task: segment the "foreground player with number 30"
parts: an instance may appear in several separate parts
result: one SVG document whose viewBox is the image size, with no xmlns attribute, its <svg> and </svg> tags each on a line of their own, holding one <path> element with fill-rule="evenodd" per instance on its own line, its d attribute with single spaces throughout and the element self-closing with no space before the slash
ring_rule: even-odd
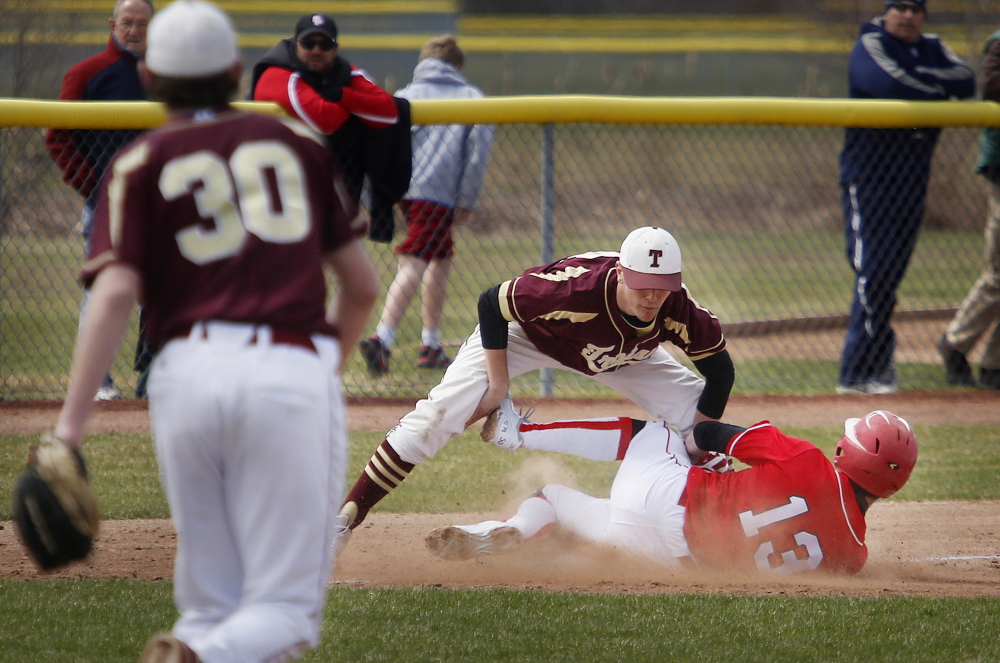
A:
<svg viewBox="0 0 1000 663">
<path fill-rule="evenodd" d="M 687 444 L 667 425 L 624 418 L 533 424 L 516 416 L 506 417 L 500 409 L 484 427 L 484 437 L 491 431 L 516 429 L 522 447 L 556 446 L 559 439 L 585 441 L 592 454 L 603 446 L 611 459 L 625 446 L 624 458 L 607 499 L 598 499 L 561 485 L 549 485 L 522 503 L 516 515 L 506 521 L 488 521 L 474 525 L 446 527 L 431 532 L 425 540 L 429 549 L 443 559 L 460 560 L 513 550 L 525 540 L 548 532 L 557 524 L 590 541 L 616 546 L 669 566 L 687 559 L 705 567 L 790 573 L 817 570 L 840 573 L 858 573 L 867 560 L 865 513 L 876 499 L 891 496 L 906 483 L 917 459 L 917 439 L 905 419 L 878 409 L 861 419 L 848 419 L 832 465 L 815 445 L 786 435 L 766 421 L 744 428 L 715 421 L 699 422 Z M 728 454 L 751 466 L 745 469 L 719 473 L 691 466 L 705 452 Z"/>
<path fill-rule="evenodd" d="M 159 351 L 149 377 L 150 420 L 165 491 L 178 534 L 174 593 L 180 616 L 171 633 L 152 638 L 143 656 L 144 663 L 256 663 L 291 660 L 317 644 L 337 532 L 337 498 L 342 494 L 346 456 L 345 414 L 338 371 L 363 332 L 379 292 L 377 275 L 352 223 L 357 214 L 323 140 L 298 122 L 236 111 L 227 104 L 239 85 L 241 69 L 236 36 L 228 17 L 214 5 L 196 0 L 176 0 L 155 16 L 149 28 L 147 56 L 139 71 L 150 96 L 167 104 L 168 122 L 120 151 L 107 171 L 96 213 L 93 242 L 83 278 L 94 280 L 91 307 L 79 336 L 67 396 L 55 433 L 72 447 L 80 447 L 83 426 L 97 388 L 119 346 L 134 303 L 142 297 L 150 345 Z M 335 275 L 339 288 L 328 310 L 325 268 Z"/>
</svg>

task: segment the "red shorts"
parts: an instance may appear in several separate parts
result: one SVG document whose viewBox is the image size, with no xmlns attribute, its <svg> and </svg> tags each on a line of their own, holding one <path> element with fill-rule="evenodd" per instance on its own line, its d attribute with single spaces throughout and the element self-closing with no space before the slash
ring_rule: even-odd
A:
<svg viewBox="0 0 1000 663">
<path fill-rule="evenodd" d="M 453 257 L 453 246 L 452 229 L 454 218 L 454 209 L 428 201 L 416 200 L 403 200 L 399 204 L 406 218 L 407 228 L 407 237 L 395 249 L 395 253 L 411 255 L 426 261 Z"/>
</svg>

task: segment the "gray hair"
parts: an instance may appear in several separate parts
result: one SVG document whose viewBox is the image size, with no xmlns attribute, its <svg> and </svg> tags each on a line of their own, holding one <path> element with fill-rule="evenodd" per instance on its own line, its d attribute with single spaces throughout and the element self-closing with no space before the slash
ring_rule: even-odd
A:
<svg viewBox="0 0 1000 663">
<path fill-rule="evenodd" d="M 122 5 L 129 0 L 116 0 L 113 10 L 112 14 L 112 18 L 117 19 Z M 139 0 L 143 2 L 149 6 L 151 13 L 155 13 L 155 9 L 152 0 Z"/>
</svg>

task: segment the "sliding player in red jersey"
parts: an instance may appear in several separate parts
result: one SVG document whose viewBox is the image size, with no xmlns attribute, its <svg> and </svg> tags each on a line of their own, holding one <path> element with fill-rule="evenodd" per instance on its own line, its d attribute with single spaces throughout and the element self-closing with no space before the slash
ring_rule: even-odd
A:
<svg viewBox="0 0 1000 663">
<path fill-rule="evenodd" d="M 625 418 L 532 424 L 520 417 L 484 427 L 484 431 L 517 428 L 522 448 L 558 450 L 584 449 L 588 458 L 622 460 L 608 499 L 599 499 L 561 485 L 549 485 L 523 502 L 511 519 L 437 529 L 427 536 L 428 549 L 444 559 L 459 560 L 510 551 L 559 525 L 588 540 L 636 553 L 668 566 L 688 559 L 699 566 L 786 574 L 814 570 L 851 574 L 860 571 L 867 559 L 865 513 L 876 499 L 893 495 L 908 479 L 917 458 L 917 440 L 907 421 L 881 409 L 858 419 L 848 419 L 832 464 L 814 444 L 786 435 L 765 420 L 748 428 L 713 421 L 698 423 L 687 443 L 668 425 Z M 691 465 L 706 453 L 727 454 L 750 466 L 738 471 L 716 472 Z"/>
</svg>

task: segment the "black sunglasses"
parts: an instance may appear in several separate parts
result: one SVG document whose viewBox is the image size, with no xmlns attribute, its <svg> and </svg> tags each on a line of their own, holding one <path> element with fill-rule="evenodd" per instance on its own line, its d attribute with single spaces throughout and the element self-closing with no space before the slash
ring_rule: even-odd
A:
<svg viewBox="0 0 1000 663">
<path fill-rule="evenodd" d="M 900 13 L 905 13 L 906 11 L 910 11 L 915 14 L 920 14 L 924 13 L 925 9 L 923 6 L 914 4 L 902 3 L 894 3 L 889 5 L 890 8 Z"/>
<path fill-rule="evenodd" d="M 314 40 L 312 39 L 305 39 L 297 41 L 304 50 L 310 51 L 318 46 L 321 51 L 326 52 L 332 51 L 336 44 L 333 40 L 327 39 Z"/>
</svg>

